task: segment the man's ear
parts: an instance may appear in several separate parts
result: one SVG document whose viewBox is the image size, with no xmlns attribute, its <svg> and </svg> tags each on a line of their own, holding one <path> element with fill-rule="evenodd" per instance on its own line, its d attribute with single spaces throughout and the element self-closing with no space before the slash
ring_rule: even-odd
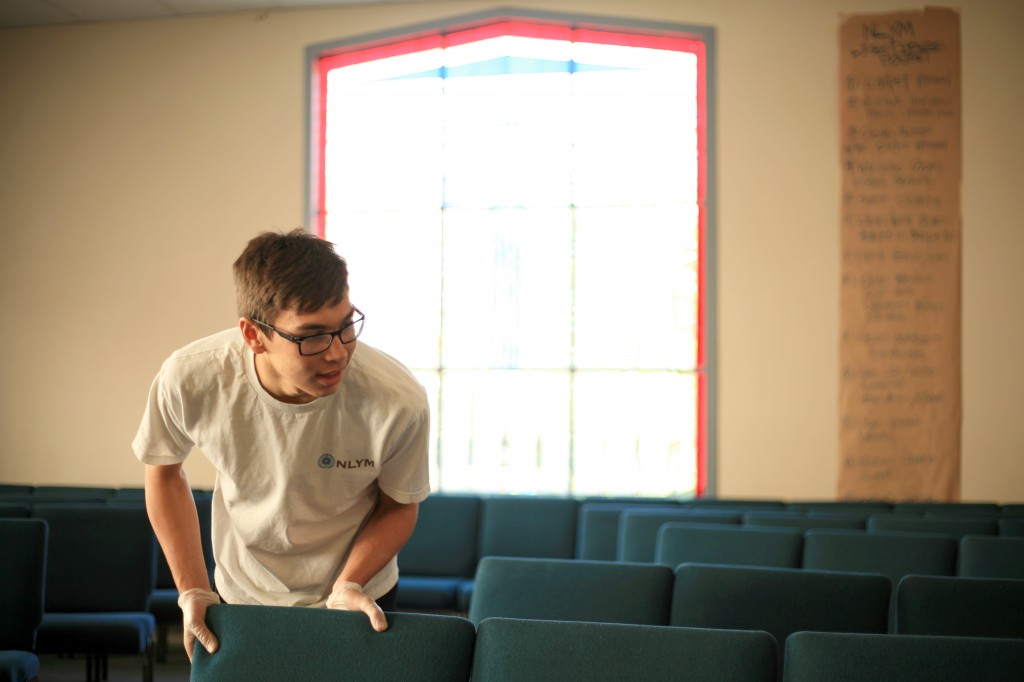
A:
<svg viewBox="0 0 1024 682">
<path fill-rule="evenodd" d="M 263 353 L 267 351 L 264 341 L 264 337 L 260 333 L 258 326 L 251 320 L 244 317 L 240 319 L 239 324 L 242 335 L 246 343 L 255 354 Z"/>
</svg>

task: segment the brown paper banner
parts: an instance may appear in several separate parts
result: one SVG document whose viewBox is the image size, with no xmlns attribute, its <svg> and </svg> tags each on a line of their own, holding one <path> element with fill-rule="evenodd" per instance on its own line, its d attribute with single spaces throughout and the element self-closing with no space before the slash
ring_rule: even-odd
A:
<svg viewBox="0 0 1024 682">
<path fill-rule="evenodd" d="M 840 457 L 837 496 L 841 499 L 958 500 L 960 496 L 961 372 L 961 84 L 959 15 L 955 10 L 930 8 L 921 11 L 844 17 L 840 30 L 840 99 L 842 179 L 841 222 L 840 383 Z"/>
</svg>

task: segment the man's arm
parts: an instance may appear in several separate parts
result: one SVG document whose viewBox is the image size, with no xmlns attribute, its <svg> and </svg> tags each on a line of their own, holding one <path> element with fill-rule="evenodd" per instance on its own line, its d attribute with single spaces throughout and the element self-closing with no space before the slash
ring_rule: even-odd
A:
<svg viewBox="0 0 1024 682">
<path fill-rule="evenodd" d="M 377 506 L 355 540 L 345 565 L 335 583 L 327 604 L 329 608 L 341 608 L 349 610 L 360 610 L 367 614 L 374 629 L 380 633 L 388 628 L 385 617 L 375 601 L 362 592 L 363 586 L 374 576 L 383 569 L 407 542 L 415 526 L 418 514 L 418 503 L 404 504 L 398 502 L 381 492 Z"/>
<path fill-rule="evenodd" d="M 205 624 L 206 606 L 220 600 L 212 592 L 203 554 L 197 510 L 191 489 L 181 464 L 168 465 L 146 465 L 144 478 L 146 505 L 150 521 L 166 558 L 180 596 L 179 603 L 184 613 L 185 647 L 191 661 L 195 639 L 199 640 L 209 653 L 216 651 L 218 642 Z"/>
</svg>

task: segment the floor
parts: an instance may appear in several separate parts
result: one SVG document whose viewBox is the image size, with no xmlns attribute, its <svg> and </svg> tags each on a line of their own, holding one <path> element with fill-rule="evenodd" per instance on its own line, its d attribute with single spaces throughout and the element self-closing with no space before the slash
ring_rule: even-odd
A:
<svg viewBox="0 0 1024 682">
<path fill-rule="evenodd" d="M 47 655 L 40 657 L 41 664 L 39 678 L 39 682 L 85 682 L 87 678 L 87 669 L 85 657 L 70 658 Z M 188 682 L 190 675 L 190 665 L 181 643 L 181 635 L 170 634 L 168 638 L 167 662 L 156 662 L 154 668 L 154 682 Z M 108 673 L 107 682 L 142 682 L 142 657 L 112 657 L 108 659 Z"/>
</svg>

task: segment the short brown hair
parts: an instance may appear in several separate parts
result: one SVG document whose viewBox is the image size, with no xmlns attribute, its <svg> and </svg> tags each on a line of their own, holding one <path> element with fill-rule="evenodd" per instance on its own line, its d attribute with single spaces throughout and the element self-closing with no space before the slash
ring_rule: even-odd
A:
<svg viewBox="0 0 1024 682">
<path fill-rule="evenodd" d="M 341 301 L 348 291 L 348 275 L 346 262 L 335 250 L 333 244 L 317 237 L 301 226 L 287 233 L 264 232 L 252 239 L 233 265 L 238 312 L 240 316 L 272 324 L 283 310 L 293 309 L 301 313 L 313 312 L 326 305 L 334 305 Z"/>
</svg>

